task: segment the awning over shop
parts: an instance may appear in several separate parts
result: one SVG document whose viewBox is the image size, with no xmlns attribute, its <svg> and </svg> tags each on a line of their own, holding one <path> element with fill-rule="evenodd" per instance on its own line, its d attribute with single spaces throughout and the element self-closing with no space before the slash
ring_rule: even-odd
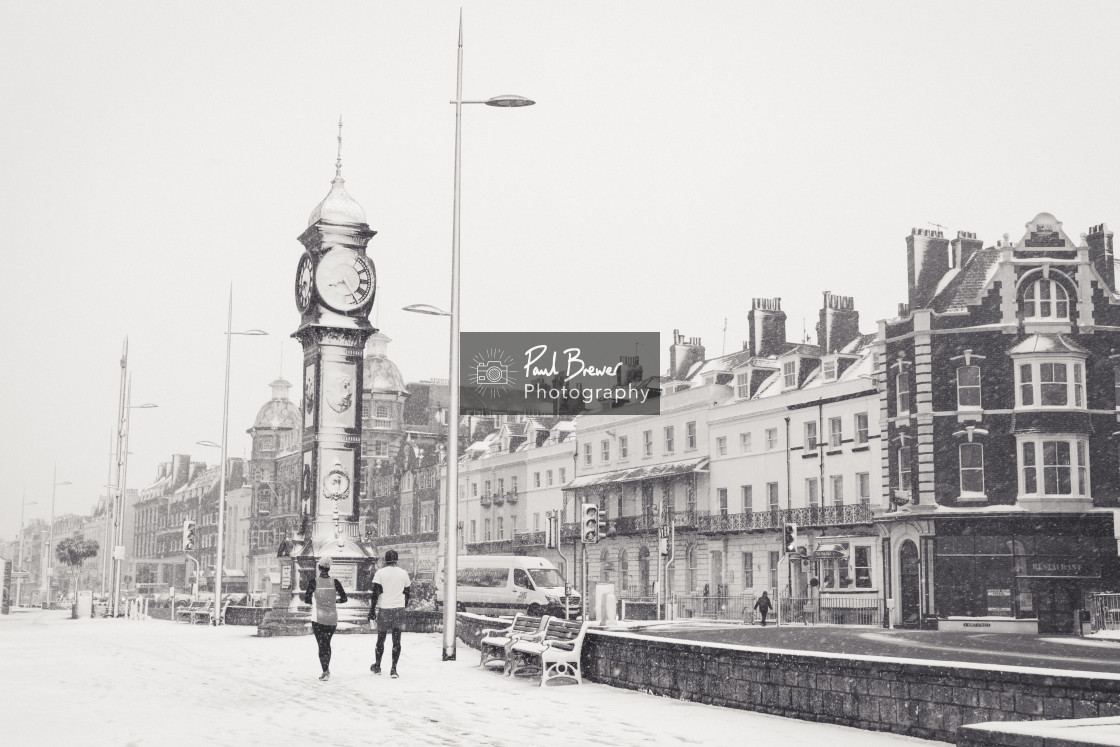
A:
<svg viewBox="0 0 1120 747">
<path fill-rule="evenodd" d="M 838 544 L 820 544 L 814 551 L 812 555 L 813 559 L 838 558 L 847 558 L 847 553 L 842 545 Z"/>
<path fill-rule="evenodd" d="M 692 459 L 628 469 L 614 471 L 579 477 L 563 486 L 564 490 L 582 488 L 605 484 L 630 482 L 706 471 L 709 461 L 709 457 L 702 457 Z"/>
</svg>

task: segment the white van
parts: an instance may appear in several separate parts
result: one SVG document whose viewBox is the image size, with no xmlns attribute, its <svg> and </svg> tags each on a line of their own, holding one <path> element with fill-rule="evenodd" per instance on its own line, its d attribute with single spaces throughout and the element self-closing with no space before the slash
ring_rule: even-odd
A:
<svg viewBox="0 0 1120 747">
<path fill-rule="evenodd" d="M 458 610 L 486 614 L 512 614 L 523 611 L 533 615 L 564 616 L 565 579 L 549 560 L 541 557 L 508 555 L 472 555 L 458 557 L 456 602 Z M 442 556 L 438 561 L 439 570 L 436 576 L 436 604 L 442 608 L 444 601 L 444 564 Z M 569 619 L 579 618 L 582 612 L 580 595 L 573 590 L 567 600 Z"/>
</svg>

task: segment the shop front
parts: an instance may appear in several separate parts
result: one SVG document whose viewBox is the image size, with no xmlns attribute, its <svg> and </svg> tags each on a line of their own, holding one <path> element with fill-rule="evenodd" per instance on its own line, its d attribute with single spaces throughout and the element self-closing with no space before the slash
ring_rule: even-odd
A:
<svg viewBox="0 0 1120 747">
<path fill-rule="evenodd" d="M 932 608 L 940 620 L 954 619 L 967 628 L 967 620 L 1036 620 L 1039 634 L 1074 634 L 1076 611 L 1087 608 L 1089 593 L 1120 588 L 1120 573 L 1111 513 L 989 518 L 962 516 L 934 520 L 932 577 L 933 581 Z"/>
</svg>

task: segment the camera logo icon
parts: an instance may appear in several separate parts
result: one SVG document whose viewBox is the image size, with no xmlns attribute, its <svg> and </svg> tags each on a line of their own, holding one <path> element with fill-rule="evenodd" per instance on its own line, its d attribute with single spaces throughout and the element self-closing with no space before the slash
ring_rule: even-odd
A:
<svg viewBox="0 0 1120 747">
<path fill-rule="evenodd" d="M 474 383 L 478 394 L 497 398 L 516 385 L 511 376 L 511 367 L 513 363 L 513 359 L 500 349 L 490 349 L 482 353 L 476 354 L 473 359 L 474 369 Z"/>
</svg>

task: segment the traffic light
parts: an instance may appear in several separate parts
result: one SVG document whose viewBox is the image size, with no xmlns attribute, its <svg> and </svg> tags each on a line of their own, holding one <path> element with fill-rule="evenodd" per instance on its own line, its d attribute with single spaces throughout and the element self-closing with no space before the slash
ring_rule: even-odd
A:
<svg viewBox="0 0 1120 747">
<path fill-rule="evenodd" d="M 553 511 L 546 511 L 546 547 L 550 549 L 556 549 L 558 542 L 558 521 L 557 512 Z"/>
<path fill-rule="evenodd" d="M 797 523 L 786 523 L 784 526 L 784 545 L 786 552 L 790 552 L 794 551 L 797 538 Z"/>
<path fill-rule="evenodd" d="M 588 544 L 598 543 L 600 528 L 599 519 L 599 507 L 595 504 L 582 504 L 581 519 L 581 538 L 583 543 Z"/>
<path fill-rule="evenodd" d="M 608 536 L 608 517 L 605 509 L 599 509 L 598 516 L 599 516 L 598 520 L 599 536 L 604 537 Z"/>
<path fill-rule="evenodd" d="M 182 547 L 184 551 L 191 551 L 195 549 L 195 544 L 196 540 L 195 533 L 195 522 L 189 519 L 185 519 L 183 525 Z"/>
</svg>

